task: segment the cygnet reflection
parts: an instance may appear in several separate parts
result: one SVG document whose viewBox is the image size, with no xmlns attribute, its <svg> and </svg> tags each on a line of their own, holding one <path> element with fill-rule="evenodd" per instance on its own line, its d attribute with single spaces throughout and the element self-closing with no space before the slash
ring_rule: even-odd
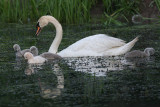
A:
<svg viewBox="0 0 160 107">
<path fill-rule="evenodd" d="M 51 99 L 55 98 L 60 95 L 61 95 L 62 91 L 61 93 L 62 89 L 64 89 L 64 77 L 59 65 L 55 63 L 56 64 L 52 65 L 53 74 L 56 75 L 57 79 L 57 83 L 58 82 L 56 87 L 52 86 L 54 85 L 48 84 L 39 78 L 38 79 L 38 84 L 40 88 L 41 92 L 42 93 L 40 93 L 43 98 L 47 99 Z M 36 65 L 35 67 L 33 66 L 28 66 L 25 71 L 25 74 L 28 75 L 35 74 L 35 76 L 37 72 L 38 74 L 39 67 L 38 69 Z M 42 70 L 43 68 L 41 67 L 40 69 Z"/>
</svg>

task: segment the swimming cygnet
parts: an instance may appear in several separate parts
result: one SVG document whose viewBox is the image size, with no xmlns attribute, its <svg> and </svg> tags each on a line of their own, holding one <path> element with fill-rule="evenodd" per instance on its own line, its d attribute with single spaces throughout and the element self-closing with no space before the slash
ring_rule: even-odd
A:
<svg viewBox="0 0 160 107">
<path fill-rule="evenodd" d="M 20 46 L 18 44 L 14 44 L 13 47 L 14 51 L 16 51 L 16 57 L 20 57 L 25 56 L 23 55 L 27 52 L 31 52 L 32 49 L 32 51 L 34 56 L 37 56 L 38 54 L 37 52 L 36 54 L 36 49 L 38 49 L 34 46 L 33 46 L 29 49 L 27 49 L 21 50 Z"/>
<path fill-rule="evenodd" d="M 34 57 L 32 53 L 28 52 L 27 51 L 24 55 L 24 58 L 27 59 L 29 64 L 41 64 L 45 62 L 46 61 L 48 60 L 40 56 L 36 56 Z"/>
<path fill-rule="evenodd" d="M 49 52 L 45 52 L 39 55 L 49 60 L 55 60 L 62 59 L 62 57 L 56 54 L 54 54 Z"/>
<path fill-rule="evenodd" d="M 18 44 L 14 44 L 13 47 L 14 51 L 16 51 L 16 57 L 22 57 L 25 53 L 26 52 L 30 52 L 30 49 L 27 49 L 21 50 L 20 46 Z"/>
<path fill-rule="evenodd" d="M 129 58 L 138 57 L 143 58 L 144 57 L 148 57 L 154 54 L 155 52 L 156 51 L 152 48 L 147 48 L 143 51 L 145 52 L 139 51 L 141 50 L 136 50 L 129 52 L 125 54 L 125 58 Z"/>
<path fill-rule="evenodd" d="M 45 52 L 39 55 L 39 56 L 43 57 L 49 60 L 53 60 L 62 59 L 62 57 L 56 54 L 54 54 L 49 52 Z M 37 55 L 38 55 L 38 50 L 35 46 L 32 50 L 31 48 L 31 53 Z"/>
<path fill-rule="evenodd" d="M 38 55 L 38 51 L 37 47 L 33 46 L 31 46 L 30 48 L 30 52 L 34 55 L 32 56 L 37 56 Z"/>
</svg>

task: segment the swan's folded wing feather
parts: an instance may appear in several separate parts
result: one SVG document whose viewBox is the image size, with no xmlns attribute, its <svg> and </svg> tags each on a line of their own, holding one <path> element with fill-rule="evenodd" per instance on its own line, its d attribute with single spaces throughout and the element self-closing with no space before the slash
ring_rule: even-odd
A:
<svg viewBox="0 0 160 107">
<path fill-rule="evenodd" d="M 125 45 L 125 41 L 122 40 L 117 38 L 111 37 L 103 34 L 100 34 L 96 35 L 90 36 L 80 40 L 75 43 L 71 45 L 67 48 L 65 50 L 77 51 L 86 50 L 90 50 L 96 52 L 102 52 L 109 49 L 116 47 L 119 47 Z"/>
</svg>

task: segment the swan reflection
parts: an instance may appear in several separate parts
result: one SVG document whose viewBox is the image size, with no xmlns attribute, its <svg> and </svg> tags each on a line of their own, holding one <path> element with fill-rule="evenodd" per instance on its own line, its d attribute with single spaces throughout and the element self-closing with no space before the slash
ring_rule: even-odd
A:
<svg viewBox="0 0 160 107">
<path fill-rule="evenodd" d="M 153 59 L 149 57 L 144 59 L 145 58 L 134 59 L 130 60 L 132 59 L 127 59 L 122 56 L 116 56 L 114 57 L 80 57 L 76 58 L 78 57 L 72 58 L 65 58 L 65 62 L 69 65 L 69 67 L 75 70 L 75 71 L 79 71 L 92 74 L 92 75 L 99 76 L 106 76 L 106 73 L 110 71 L 120 71 L 126 69 L 132 68 L 136 68 L 139 63 L 146 63 L 151 61 L 155 61 Z"/>
<path fill-rule="evenodd" d="M 61 95 L 61 91 L 64 87 L 64 77 L 59 65 L 58 64 L 54 64 L 52 67 L 53 74 L 56 75 L 57 79 L 57 83 L 58 82 L 56 87 L 52 86 L 54 85 L 48 84 L 45 82 L 43 82 L 39 77 L 38 80 L 38 84 L 40 88 L 41 92 L 41 96 L 46 99 L 52 98 L 56 98 L 57 96 Z M 27 75 L 31 75 L 36 73 L 39 71 L 37 70 L 43 69 L 43 68 L 39 66 L 35 66 L 29 65 L 25 70 L 25 74 Z"/>
</svg>

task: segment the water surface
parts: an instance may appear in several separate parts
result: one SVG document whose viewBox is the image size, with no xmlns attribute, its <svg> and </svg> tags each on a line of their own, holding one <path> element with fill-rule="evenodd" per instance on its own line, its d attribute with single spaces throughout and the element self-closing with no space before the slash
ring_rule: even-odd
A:
<svg viewBox="0 0 160 107">
<path fill-rule="evenodd" d="M 57 61 L 40 66 L 32 66 L 28 65 L 24 59 L 16 59 L 15 54 L 13 50 L 13 45 L 16 43 L 20 45 L 22 49 L 26 49 L 33 45 L 37 46 L 40 53 L 46 52 L 49 48 L 52 41 L 55 35 L 55 30 L 53 26 L 49 26 L 43 29 L 42 33 L 37 37 L 35 37 L 35 28 L 34 24 L 23 25 L 15 24 L 1 24 L 0 29 L 0 87 L 0 106 L 52 106 L 56 107 L 65 106 L 71 107 L 69 106 L 102 106 L 123 107 L 128 106 L 132 107 L 143 106 L 147 107 L 154 106 L 160 106 L 160 44 L 160 25 L 147 25 L 124 27 L 107 28 L 102 25 L 75 25 L 69 26 L 65 25 L 63 26 L 64 32 L 62 43 L 60 44 L 59 51 L 65 48 L 71 44 L 85 37 L 95 34 L 101 33 L 110 35 L 114 37 L 120 38 L 128 42 L 137 36 L 141 36 L 139 40 L 136 44 L 133 49 L 139 49 L 143 51 L 146 47 L 153 47 L 156 51 L 155 55 L 149 58 L 142 59 L 128 60 L 126 61 L 123 56 L 109 57 L 90 57 L 68 58 L 64 58 L 63 60 Z"/>
</svg>

